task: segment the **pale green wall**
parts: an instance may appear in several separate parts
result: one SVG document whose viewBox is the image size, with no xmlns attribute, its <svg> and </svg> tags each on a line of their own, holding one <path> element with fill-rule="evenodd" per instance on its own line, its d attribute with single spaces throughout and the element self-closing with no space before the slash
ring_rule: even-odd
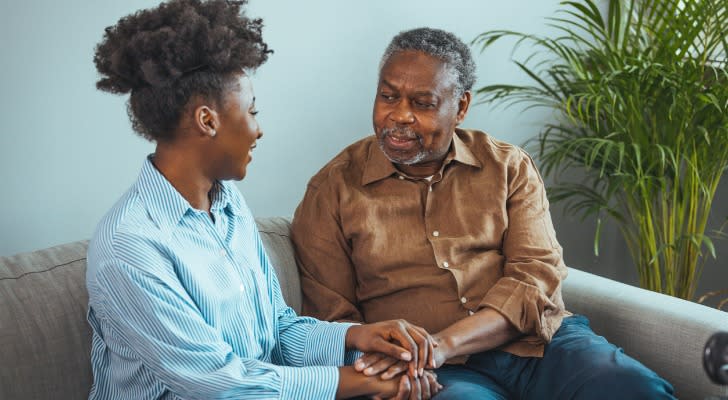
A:
<svg viewBox="0 0 728 400">
<path fill-rule="evenodd" d="M 156 0 L 110 1 L 73 0 L 69 1 L 38 0 L 23 2 L 3 2 L 0 6 L 0 46 L 2 50 L 0 164 L 3 194 L 0 198 L 0 256 L 90 237 L 97 221 L 137 176 L 142 160 L 154 147 L 132 133 L 125 109 L 125 99 L 95 90 L 96 74 L 92 59 L 95 45 L 101 39 L 104 28 L 132 11 L 156 5 Z M 275 52 L 253 77 L 260 122 L 265 134 L 257 149 L 246 179 L 240 186 L 256 216 L 292 215 L 309 178 L 344 146 L 372 132 L 370 118 L 379 57 L 392 36 L 401 30 L 426 25 L 454 31 L 468 42 L 485 29 L 500 27 L 544 32 L 542 18 L 554 11 L 557 0 L 526 0 L 499 2 L 478 0 L 438 2 L 376 0 L 368 1 L 312 0 L 308 1 L 250 0 L 249 14 L 265 19 L 264 37 Z M 517 117 L 518 110 L 492 112 L 480 107 L 473 109 L 466 125 L 487 130 L 504 139 L 520 142 L 534 132 L 534 125 Z M 519 77 L 509 62 L 509 48 L 505 46 L 479 58 L 479 84 Z"/>
<path fill-rule="evenodd" d="M 36 0 L 24 2 L 5 1 L 0 4 L 0 49 L 2 53 L 0 84 L 0 167 L 2 181 L 0 201 L 0 256 L 90 237 L 99 218 L 135 179 L 144 157 L 154 147 L 131 133 L 123 99 L 94 90 L 96 75 L 92 60 L 94 45 L 100 40 L 104 28 L 134 10 L 155 5 L 153 0 L 100 1 L 82 0 L 64 1 Z M 370 116 L 379 56 L 393 35 L 405 29 L 428 25 L 453 31 L 467 42 L 484 30 L 499 28 L 548 34 L 543 18 L 553 14 L 559 0 L 457 1 L 372 0 L 366 1 L 316 0 L 250 0 L 249 14 L 265 19 L 264 37 L 275 52 L 253 77 L 261 123 L 266 136 L 259 143 L 248 177 L 240 186 L 256 216 L 291 215 L 304 190 L 307 179 L 344 146 L 371 132 Z M 593 226 L 573 221 L 556 209 L 553 216 L 569 264 L 629 281 L 635 278 L 623 245 L 614 230 L 607 232 L 599 260 L 590 255 Z M 523 114 L 517 109 L 496 109 L 473 106 L 464 126 L 482 129 L 501 139 L 520 144 L 538 131 L 538 124 L 548 117 L 543 111 Z M 497 82 L 521 83 L 526 79 L 510 62 L 510 47 L 506 42 L 483 55 L 477 54 L 479 86 Z M 728 287 L 725 262 L 720 275 L 714 262 L 707 267 L 708 288 Z M 727 198 L 724 184 L 719 200 Z"/>
</svg>

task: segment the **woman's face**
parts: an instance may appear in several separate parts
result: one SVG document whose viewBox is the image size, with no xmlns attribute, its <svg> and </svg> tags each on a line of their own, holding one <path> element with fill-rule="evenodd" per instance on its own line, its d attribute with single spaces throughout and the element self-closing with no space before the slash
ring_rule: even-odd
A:
<svg viewBox="0 0 728 400">
<path fill-rule="evenodd" d="M 255 98 L 251 82 L 247 75 L 239 74 L 237 84 L 233 84 L 225 95 L 223 103 L 219 109 L 219 124 L 214 142 L 215 142 L 213 159 L 210 160 L 215 166 L 215 174 L 217 179 L 226 180 L 241 180 L 245 177 L 248 163 L 252 160 L 252 151 L 256 146 L 256 141 L 263 135 L 255 118 L 257 112 L 255 108 Z"/>
</svg>

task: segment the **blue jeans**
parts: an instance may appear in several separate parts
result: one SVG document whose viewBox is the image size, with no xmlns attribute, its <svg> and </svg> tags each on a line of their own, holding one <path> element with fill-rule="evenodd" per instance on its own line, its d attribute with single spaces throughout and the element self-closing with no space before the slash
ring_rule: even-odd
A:
<svg viewBox="0 0 728 400">
<path fill-rule="evenodd" d="M 540 400 L 551 399 L 557 400 L 576 399 L 674 399 L 672 386 L 658 375 L 592 331 L 586 318 L 582 316 L 566 317 L 561 326 L 545 349 L 544 358 L 520 357 L 501 351 L 490 351 L 471 355 L 465 365 L 445 365 L 437 370 L 438 381 L 445 387 L 433 400 L 536 399 Z"/>
</svg>

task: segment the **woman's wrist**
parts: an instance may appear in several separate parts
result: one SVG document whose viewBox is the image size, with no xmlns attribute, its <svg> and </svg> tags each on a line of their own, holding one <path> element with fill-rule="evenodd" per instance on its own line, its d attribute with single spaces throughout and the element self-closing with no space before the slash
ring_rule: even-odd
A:
<svg viewBox="0 0 728 400">
<path fill-rule="evenodd" d="M 357 371 L 351 366 L 339 367 L 339 382 L 336 394 L 336 399 L 344 399 L 359 396 L 373 396 L 378 395 L 384 397 L 390 397 L 398 392 L 399 383 L 398 379 L 383 380 L 379 375 L 373 376 L 367 376 L 362 373 Z"/>
</svg>

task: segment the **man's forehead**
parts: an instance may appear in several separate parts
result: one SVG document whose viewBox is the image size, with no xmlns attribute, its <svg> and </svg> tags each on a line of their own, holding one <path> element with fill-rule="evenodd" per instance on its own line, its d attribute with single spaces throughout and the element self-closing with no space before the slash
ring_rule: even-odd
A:
<svg viewBox="0 0 728 400">
<path fill-rule="evenodd" d="M 388 88 L 400 90 L 406 89 L 409 91 L 418 92 L 415 94 L 428 95 L 443 94 L 456 87 L 456 76 L 453 70 L 449 68 L 442 62 L 437 68 L 434 68 L 416 63 L 405 62 L 389 68 L 385 66 L 380 73 L 378 84 L 380 88 Z"/>
</svg>

